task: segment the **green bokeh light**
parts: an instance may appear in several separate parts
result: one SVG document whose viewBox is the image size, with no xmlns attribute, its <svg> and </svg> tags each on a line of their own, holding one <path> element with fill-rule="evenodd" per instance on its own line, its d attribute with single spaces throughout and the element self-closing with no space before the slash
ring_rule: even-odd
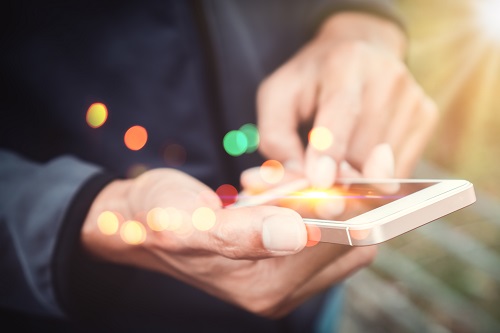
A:
<svg viewBox="0 0 500 333">
<path fill-rule="evenodd" d="M 247 137 L 242 131 L 238 130 L 232 130 L 225 135 L 223 139 L 223 146 L 225 150 L 229 155 L 234 156 L 239 156 L 246 152 L 248 148 L 248 142 Z"/>
<path fill-rule="evenodd" d="M 247 147 L 245 152 L 247 153 L 251 153 L 256 151 L 259 145 L 260 139 L 257 127 L 254 124 L 248 123 L 242 126 L 241 126 L 239 130 L 244 134 L 247 140 Z"/>
</svg>

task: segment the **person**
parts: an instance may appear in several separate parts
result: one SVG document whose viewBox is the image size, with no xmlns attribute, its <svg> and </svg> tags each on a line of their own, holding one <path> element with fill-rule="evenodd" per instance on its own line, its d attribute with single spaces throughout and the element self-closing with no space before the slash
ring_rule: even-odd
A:
<svg viewBox="0 0 500 333">
<path fill-rule="evenodd" d="M 226 209 L 214 189 L 226 183 L 252 191 L 259 183 L 255 168 L 268 158 L 282 162 L 288 173 L 304 174 L 315 187 L 329 187 L 339 176 L 408 177 L 431 135 L 438 111 L 404 65 L 406 39 L 400 18 L 389 1 L 291 1 L 287 0 L 259 1 L 74 1 L 14 1 L 4 7 L 1 66 L 3 80 L 0 165 L 1 295 L 2 320 L 25 330 L 49 331 L 290 332 L 309 332 L 319 329 L 322 310 L 346 277 L 372 262 L 376 248 L 352 248 L 326 243 L 307 248 L 307 230 L 298 213 L 285 207 L 268 206 Z M 248 123 L 258 124 L 260 139 L 259 152 L 234 157 L 226 154 L 221 143 L 226 133 Z M 328 128 L 333 144 L 321 150 L 305 143 L 305 133 L 312 128 Z M 84 120 L 90 106 L 96 103 L 107 110 L 107 120 L 97 128 Z M 126 141 L 129 128 L 141 129 L 143 144 Z M 161 215 L 167 213 L 170 228 L 163 225 Z"/>
</svg>

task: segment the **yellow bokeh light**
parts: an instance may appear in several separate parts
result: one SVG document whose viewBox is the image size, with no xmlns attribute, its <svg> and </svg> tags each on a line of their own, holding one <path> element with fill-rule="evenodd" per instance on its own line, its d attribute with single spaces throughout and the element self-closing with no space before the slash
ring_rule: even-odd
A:
<svg viewBox="0 0 500 333">
<path fill-rule="evenodd" d="M 323 190 L 317 189 L 307 189 L 309 190 L 300 191 L 295 193 L 294 195 L 302 200 L 307 200 L 312 202 L 317 201 L 322 201 L 328 199 L 338 198 L 343 196 L 343 192 L 336 190 L 338 189 L 327 189 Z"/>
<path fill-rule="evenodd" d="M 301 196 L 304 198 L 317 199 L 324 199 L 329 197 L 329 192 L 326 190 L 309 190 L 307 191 L 301 192 Z"/>
<path fill-rule="evenodd" d="M 150 210 L 147 215 L 147 223 L 150 228 L 155 231 L 162 231 L 167 229 L 169 222 L 169 216 L 167 210 L 159 207 Z"/>
<path fill-rule="evenodd" d="M 105 211 L 100 214 L 97 219 L 97 224 L 99 229 L 103 234 L 107 235 L 111 235 L 115 234 L 118 230 L 119 222 L 118 218 L 113 212 L 109 211 Z"/>
<path fill-rule="evenodd" d="M 282 164 L 278 161 L 274 160 L 266 160 L 261 166 L 259 170 L 260 175 L 262 179 L 266 182 L 270 184 L 277 184 L 283 179 L 284 175 L 284 168 Z"/>
<path fill-rule="evenodd" d="M 309 133 L 309 144 L 317 150 L 322 151 L 326 150 L 332 146 L 333 142 L 333 134 L 328 128 L 324 127 L 314 127 Z"/>
<path fill-rule="evenodd" d="M 88 125 L 93 128 L 97 128 L 101 126 L 106 122 L 108 115 L 108 111 L 106 106 L 102 103 L 93 103 L 88 109 L 86 115 L 86 120 Z"/>
<path fill-rule="evenodd" d="M 316 218 L 327 219 L 332 219 L 338 216 L 344 212 L 346 204 L 345 194 L 336 189 L 327 189 L 323 190 L 311 189 L 294 193 L 291 198 L 286 200 L 287 204 L 290 208 L 295 207 L 296 210 L 302 210 L 313 214 Z"/>
<path fill-rule="evenodd" d="M 207 207 L 199 207 L 193 212 L 192 217 L 192 221 L 193 225 L 197 230 L 204 231 L 210 230 L 215 224 L 216 222 L 216 217 L 215 212 L 211 209 Z"/>
<path fill-rule="evenodd" d="M 137 221 L 129 220 L 122 225 L 120 229 L 120 235 L 123 241 L 127 243 L 127 244 L 136 245 L 143 243 L 146 239 L 146 230 L 142 223 Z"/>
<path fill-rule="evenodd" d="M 164 210 L 169 219 L 168 223 L 165 230 L 174 231 L 181 229 L 183 222 L 183 216 L 181 212 L 175 208 L 173 207 L 168 207 L 164 209 Z"/>
</svg>

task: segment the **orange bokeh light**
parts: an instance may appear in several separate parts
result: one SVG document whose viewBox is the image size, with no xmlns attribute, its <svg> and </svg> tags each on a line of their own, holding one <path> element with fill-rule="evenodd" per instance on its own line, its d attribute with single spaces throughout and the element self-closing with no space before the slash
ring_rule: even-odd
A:
<svg viewBox="0 0 500 333">
<path fill-rule="evenodd" d="M 317 245 L 321 239 L 321 231 L 319 227 L 312 225 L 310 225 L 306 224 L 307 234 L 308 239 L 307 240 L 306 247 L 311 247 Z"/>
<path fill-rule="evenodd" d="M 139 150 L 144 147 L 147 141 L 148 137 L 147 131 L 144 127 L 137 125 L 133 126 L 127 130 L 124 136 L 124 142 L 127 147 L 128 148 L 135 151 Z"/>
<path fill-rule="evenodd" d="M 261 166 L 259 171 L 262 179 L 266 182 L 270 184 L 277 184 L 283 179 L 284 175 L 284 168 L 282 164 L 278 161 L 274 160 L 266 160 Z"/>
</svg>

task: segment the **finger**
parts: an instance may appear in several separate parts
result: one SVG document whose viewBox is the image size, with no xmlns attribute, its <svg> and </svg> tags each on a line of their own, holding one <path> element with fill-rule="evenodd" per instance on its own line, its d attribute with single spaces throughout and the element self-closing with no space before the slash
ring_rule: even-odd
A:
<svg viewBox="0 0 500 333">
<path fill-rule="evenodd" d="M 341 163 L 340 161 L 338 178 L 344 178 L 342 179 L 349 178 L 361 178 L 362 174 L 357 170 L 349 163 L 348 164 L 347 160 L 343 160 Z"/>
<path fill-rule="evenodd" d="M 260 206 L 258 207 L 248 207 L 229 209 L 223 209 L 216 211 L 216 223 L 210 232 L 204 234 L 205 238 L 203 243 L 210 251 L 232 259 L 257 259 L 294 254 L 300 251 L 305 247 L 307 240 L 307 231 L 300 215 L 289 209 L 271 206 Z"/>
<path fill-rule="evenodd" d="M 395 160 L 392 148 L 388 143 L 382 143 L 384 144 L 379 144 L 373 148 L 363 166 L 363 177 L 371 179 L 385 179 L 394 178 L 395 172 Z M 389 194 L 395 194 L 400 188 L 399 183 L 375 183 L 373 185 L 384 193 Z"/>
<path fill-rule="evenodd" d="M 284 67 L 261 85 L 257 95 L 257 123 L 260 137 L 259 150 L 266 157 L 275 159 L 283 163 L 291 161 L 299 167 L 303 166 L 304 154 L 304 148 L 298 130 L 300 121 L 299 116 L 300 99 L 312 100 L 314 88 L 302 89 L 301 83 L 294 78 L 288 79 L 288 68 Z M 300 96 L 301 92 L 307 96 Z"/>
<path fill-rule="evenodd" d="M 294 170 L 290 170 L 284 165 L 283 175 L 280 180 L 276 183 L 271 183 L 267 180 L 262 177 L 262 170 L 260 166 L 247 169 L 243 171 L 240 177 L 240 182 L 242 186 L 244 193 L 249 194 L 257 194 L 275 187 L 278 187 L 296 180 L 296 179 L 303 178 L 302 174 L 297 172 Z"/>
<path fill-rule="evenodd" d="M 435 128 L 438 118 L 437 108 L 433 102 L 424 93 L 421 88 L 409 81 L 407 84 L 408 88 L 402 93 L 396 105 L 397 110 L 390 124 L 383 140 L 388 143 L 393 147 L 395 159 L 395 177 L 410 177 L 415 165 L 426 146 Z"/>
<path fill-rule="evenodd" d="M 386 143 L 382 143 L 375 146 L 370 153 L 363 166 L 362 172 L 365 178 L 390 178 L 394 177 L 395 169 L 395 161 L 393 151 L 390 145 Z"/>
<path fill-rule="evenodd" d="M 410 177 L 419 159 L 422 155 L 433 133 L 438 122 L 438 118 L 439 114 L 436 106 L 432 100 L 425 98 L 417 107 L 415 114 L 419 114 L 420 124 L 409 129 L 409 134 L 404 139 L 399 142 L 395 149 L 396 151 L 395 155 L 397 160 L 395 176 L 401 178 Z"/>
<path fill-rule="evenodd" d="M 318 109 L 313 128 L 310 133 L 308 145 L 306 151 L 306 174 L 315 188 L 328 188 L 333 184 L 337 173 L 337 164 L 344 159 L 346 149 L 350 139 L 352 130 L 360 112 L 360 105 L 362 89 L 362 81 L 358 74 L 359 70 L 357 62 L 351 62 L 339 68 L 337 63 L 329 76 L 330 80 L 323 83 Z"/>
<path fill-rule="evenodd" d="M 391 59 L 389 63 L 387 60 L 381 62 L 386 68 L 382 78 L 379 70 L 371 74 L 367 81 L 365 90 L 363 93 L 362 117 L 359 118 L 358 122 L 353 130 L 352 139 L 346 153 L 348 161 L 358 170 L 362 170 L 368 158 L 377 144 L 384 143 L 384 138 L 389 128 L 396 125 L 393 119 L 393 115 L 396 110 L 395 105 L 403 91 L 402 86 L 405 90 L 408 79 L 408 74 L 406 68 L 401 64 Z"/>
<path fill-rule="evenodd" d="M 309 181 L 304 178 L 299 178 L 289 182 L 272 188 L 262 192 L 255 194 L 250 194 L 242 191 L 238 197 L 238 201 L 234 203 L 231 207 L 245 207 L 263 205 L 280 205 L 280 203 L 285 202 L 297 192 L 305 189 L 309 187 Z M 286 205 L 282 205 L 280 206 L 289 207 Z"/>
</svg>

